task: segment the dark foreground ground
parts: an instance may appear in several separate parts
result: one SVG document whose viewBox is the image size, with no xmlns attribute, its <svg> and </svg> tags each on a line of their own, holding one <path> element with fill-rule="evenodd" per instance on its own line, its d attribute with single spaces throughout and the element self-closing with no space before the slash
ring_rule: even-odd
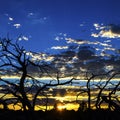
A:
<svg viewBox="0 0 120 120">
<path fill-rule="evenodd" d="M 45 112 L 41 111 L 32 112 L 28 111 L 26 112 L 18 111 L 0 110 L 0 120 L 120 120 L 120 111 L 116 111 L 102 110 L 95 110 L 83 111 L 85 112 L 81 111 L 77 111 L 77 112 L 72 110 L 70 111 L 65 110 L 60 112 L 53 110 Z"/>
</svg>

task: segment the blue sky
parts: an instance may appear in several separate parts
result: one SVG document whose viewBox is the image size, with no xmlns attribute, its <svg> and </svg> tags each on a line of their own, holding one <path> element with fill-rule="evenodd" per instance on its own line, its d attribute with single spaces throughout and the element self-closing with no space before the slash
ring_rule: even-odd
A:
<svg viewBox="0 0 120 120">
<path fill-rule="evenodd" d="M 23 44 L 27 50 L 29 50 L 39 52 L 43 51 L 48 52 L 54 50 L 59 50 L 66 47 L 68 43 L 74 43 L 76 39 L 79 39 L 85 42 L 89 40 L 88 44 L 91 40 L 92 43 L 98 41 L 100 45 L 106 47 L 103 45 L 108 44 L 107 49 L 118 48 L 120 47 L 119 43 L 120 33 L 120 26 L 119 28 L 120 20 L 120 13 L 119 15 L 120 7 L 120 1 L 118 0 L 1 0 L 0 3 L 0 36 L 3 37 L 7 36 L 9 33 L 9 37 L 13 39 L 20 37 L 19 39 L 23 41 Z M 74 39 L 74 41 L 70 42 L 70 39 Z M 77 43 L 80 44 L 82 43 Z"/>
</svg>

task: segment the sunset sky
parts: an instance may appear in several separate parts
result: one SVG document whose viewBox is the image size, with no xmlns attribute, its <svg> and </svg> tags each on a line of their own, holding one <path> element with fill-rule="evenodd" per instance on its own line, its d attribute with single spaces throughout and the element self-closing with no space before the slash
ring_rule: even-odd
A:
<svg viewBox="0 0 120 120">
<path fill-rule="evenodd" d="M 106 47 L 110 50 L 114 50 L 114 48 L 119 48 L 120 46 L 119 42 L 120 40 L 120 13 L 119 15 L 120 9 L 120 1 L 118 0 L 0 0 L 0 37 L 6 37 L 8 34 L 10 38 L 15 39 L 20 36 L 19 40 L 23 40 L 23 43 L 26 49 L 29 50 L 39 52 L 43 51 L 46 52 L 50 52 L 55 50 L 66 49 L 68 44 L 75 43 L 76 38 L 82 41 L 84 43 L 76 43 L 79 44 L 83 44 L 88 42 L 89 40 L 90 44 L 94 45 L 99 42 L 99 44 L 98 48 L 102 49 Z"/>
<path fill-rule="evenodd" d="M 81 95 L 79 89 L 81 88 L 83 90 L 87 88 L 86 83 L 82 84 L 78 84 L 79 81 L 76 82 L 77 79 L 81 80 L 83 79 L 88 80 L 87 76 L 88 77 L 94 74 L 99 75 L 92 78 L 94 83 L 90 85 L 94 88 L 98 86 L 98 90 L 103 84 L 103 87 L 105 83 L 107 87 L 104 90 L 103 94 L 108 94 L 108 89 L 116 86 L 120 84 L 119 79 L 120 75 L 114 77 L 114 72 L 120 71 L 120 6 L 120 0 L 0 0 L 0 38 L 8 37 L 13 40 L 18 39 L 25 48 L 25 50 L 22 49 L 19 53 L 19 47 L 12 44 L 7 44 L 5 40 L 5 46 L 1 41 L 0 64 L 0 75 L 4 78 L 1 78 L 10 81 L 14 83 L 15 77 L 21 77 L 21 73 L 22 73 L 21 69 L 23 66 L 20 62 L 25 59 L 22 63 L 27 64 L 25 65 L 27 72 L 31 79 L 35 78 L 38 79 L 40 87 L 45 85 L 47 80 L 42 78 L 52 77 L 48 82 L 54 85 L 54 81 L 62 83 L 61 78 L 65 78 L 68 77 L 67 80 L 75 76 L 75 84 L 73 80 L 70 86 L 66 86 L 55 89 L 50 86 L 51 89 L 46 90 L 46 96 L 49 90 L 48 96 L 51 101 L 53 100 L 52 105 L 55 100 L 62 102 L 74 102 L 76 98 L 76 93 L 80 95 L 78 99 L 79 101 L 86 100 L 87 102 L 87 93 Z M 99 80 L 97 79 L 103 75 L 104 72 L 109 74 L 104 75 L 102 79 L 110 80 L 109 75 L 113 75 L 115 82 L 110 84 L 103 81 L 99 81 L 95 83 L 94 79 Z M 94 93 L 92 97 L 97 96 L 98 92 L 93 90 L 90 94 Z M 48 63 L 50 66 L 44 66 L 43 62 L 44 63 Z M 43 70 L 37 65 L 43 65 Z M 44 82 L 39 81 L 40 76 Z M 7 46 L 8 51 L 3 48 Z M 3 80 L 7 84 L 13 86 Z M 6 98 L 10 98 L 9 94 Z M 31 85 L 30 80 L 28 85 Z M 45 95 L 43 100 L 46 100 Z M 113 72 L 112 70 L 117 70 Z M 86 73 L 90 72 L 90 74 Z M 94 87 L 92 85 L 96 85 Z M 34 90 L 32 91 L 34 94 Z"/>
</svg>

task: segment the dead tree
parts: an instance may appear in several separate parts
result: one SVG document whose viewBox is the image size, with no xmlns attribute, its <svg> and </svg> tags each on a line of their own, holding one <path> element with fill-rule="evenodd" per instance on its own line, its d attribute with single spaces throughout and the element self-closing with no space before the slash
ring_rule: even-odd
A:
<svg viewBox="0 0 120 120">
<path fill-rule="evenodd" d="M 96 76 L 100 78 L 102 75 L 102 79 L 100 81 L 101 83 L 103 78 L 104 79 L 106 79 L 104 85 L 103 83 L 99 84 L 95 84 L 95 85 L 99 91 L 96 97 L 96 102 L 95 103 L 96 109 L 102 108 L 101 107 L 101 103 L 102 105 L 103 101 L 109 103 L 108 106 L 109 104 L 109 110 L 111 108 L 112 98 L 113 100 L 112 96 L 114 93 L 114 96 L 120 84 L 120 82 L 119 82 L 115 85 L 113 84 L 115 83 L 111 83 L 111 81 L 116 75 L 120 74 L 120 72 L 118 71 L 112 70 L 104 74 L 100 74 Z M 105 90 L 108 90 L 108 93 L 105 95 L 108 96 L 108 97 L 103 96 Z M 112 88 L 109 88 L 109 85 L 112 84 L 112 86 Z M 108 99 L 109 97 L 109 101 Z"/>
<path fill-rule="evenodd" d="M 105 103 L 109 104 L 110 108 L 112 108 L 117 111 L 120 111 L 120 105 L 119 105 L 115 102 L 113 100 L 109 99 L 110 98 L 106 96 L 102 96 L 102 101 L 107 102 Z"/>
<path fill-rule="evenodd" d="M 87 88 L 88 100 L 88 109 L 91 109 L 91 84 L 90 86 L 91 80 L 96 76 L 93 74 L 89 77 L 88 77 L 86 72 L 87 82 L 87 86 L 86 84 Z"/>
<path fill-rule="evenodd" d="M 23 105 L 21 106 L 24 111 L 28 110 L 32 111 L 35 109 L 36 103 L 36 102 L 41 91 L 48 87 L 53 87 L 53 86 L 69 84 L 74 78 L 71 79 L 63 83 L 64 82 L 60 82 L 60 78 L 58 72 L 49 65 L 41 60 L 35 59 L 35 56 L 40 57 L 40 54 L 31 52 L 27 52 L 24 48 L 24 47 L 20 45 L 19 41 L 17 40 L 14 42 L 7 38 L 3 39 L 0 39 L 0 62 L 1 60 L 0 67 L 1 73 L 0 77 L 0 81 L 4 83 L 5 84 L 4 91 L 4 95 L 1 97 L 6 98 L 4 97 L 11 93 L 16 100 L 14 101 L 14 105 L 17 104 L 21 103 Z M 48 82 L 50 83 L 41 82 L 39 79 L 43 74 L 44 74 L 45 77 L 46 75 L 52 78 L 53 79 Z M 10 79 L 5 79 L 4 75 L 13 76 L 17 76 L 18 78 L 19 79 L 15 81 L 11 81 Z M 50 71 L 53 71 L 56 76 L 52 76 Z M 31 68 L 35 70 L 31 72 Z M 30 99 L 29 95 L 33 96 Z M 36 77 L 36 73 L 37 74 L 38 80 Z M 54 84 L 53 81 L 56 81 Z M 29 86 L 26 85 L 30 84 L 29 85 Z M 34 74 L 35 71 L 35 76 Z"/>
</svg>

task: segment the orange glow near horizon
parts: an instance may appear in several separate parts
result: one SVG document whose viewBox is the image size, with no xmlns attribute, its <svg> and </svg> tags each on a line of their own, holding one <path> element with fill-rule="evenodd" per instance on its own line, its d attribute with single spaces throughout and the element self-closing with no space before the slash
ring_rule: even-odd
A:
<svg viewBox="0 0 120 120">
<path fill-rule="evenodd" d="M 60 103 L 58 103 L 57 106 L 57 110 L 60 111 L 64 110 L 66 107 L 64 104 Z"/>
<path fill-rule="evenodd" d="M 54 104 L 57 103 L 59 103 L 57 107 L 56 106 L 56 110 L 61 111 L 65 109 L 68 110 L 73 110 L 77 111 L 79 107 L 80 102 L 83 101 L 87 102 L 88 98 L 88 96 L 87 92 L 84 92 L 80 91 L 80 86 L 73 86 L 67 85 L 69 86 L 57 86 L 54 91 L 54 89 L 55 88 L 51 87 L 47 90 L 45 92 L 47 96 L 47 97 L 41 94 L 36 98 L 41 102 L 38 102 L 36 106 L 35 107 L 36 112 L 38 110 L 50 110 L 54 108 Z M 91 99 L 92 103 L 91 103 L 94 108 L 95 101 L 97 96 L 99 92 L 99 89 L 91 89 Z M 15 104 L 16 105 L 12 104 L 9 104 L 8 107 L 9 109 L 18 110 L 22 109 L 21 106 L 23 106 L 19 103 Z M 6 94 L 6 96 L 4 92 L 0 94 L 1 99 L 4 95 L 4 99 L 13 98 L 15 98 L 16 97 L 11 94 Z M 27 96 L 30 101 L 32 101 L 34 97 L 34 94 L 30 93 L 28 93 Z M 109 92 L 109 90 L 107 89 L 102 92 L 103 95 L 107 95 Z M 120 98 L 120 92 L 119 89 L 116 93 L 116 94 L 118 97 L 119 100 Z M 104 108 L 108 107 L 107 104 L 103 104 L 100 106 Z M 47 108 L 46 105 L 46 99 L 48 99 Z M 0 108 L 4 108 L 3 107 L 0 103 Z M 61 91 L 64 89 L 66 91 Z M 2 88 L 2 87 L 0 88 L 1 90 Z M 79 95 L 79 96 L 76 95 L 80 94 Z M 82 89 L 84 90 L 83 87 Z"/>
</svg>

